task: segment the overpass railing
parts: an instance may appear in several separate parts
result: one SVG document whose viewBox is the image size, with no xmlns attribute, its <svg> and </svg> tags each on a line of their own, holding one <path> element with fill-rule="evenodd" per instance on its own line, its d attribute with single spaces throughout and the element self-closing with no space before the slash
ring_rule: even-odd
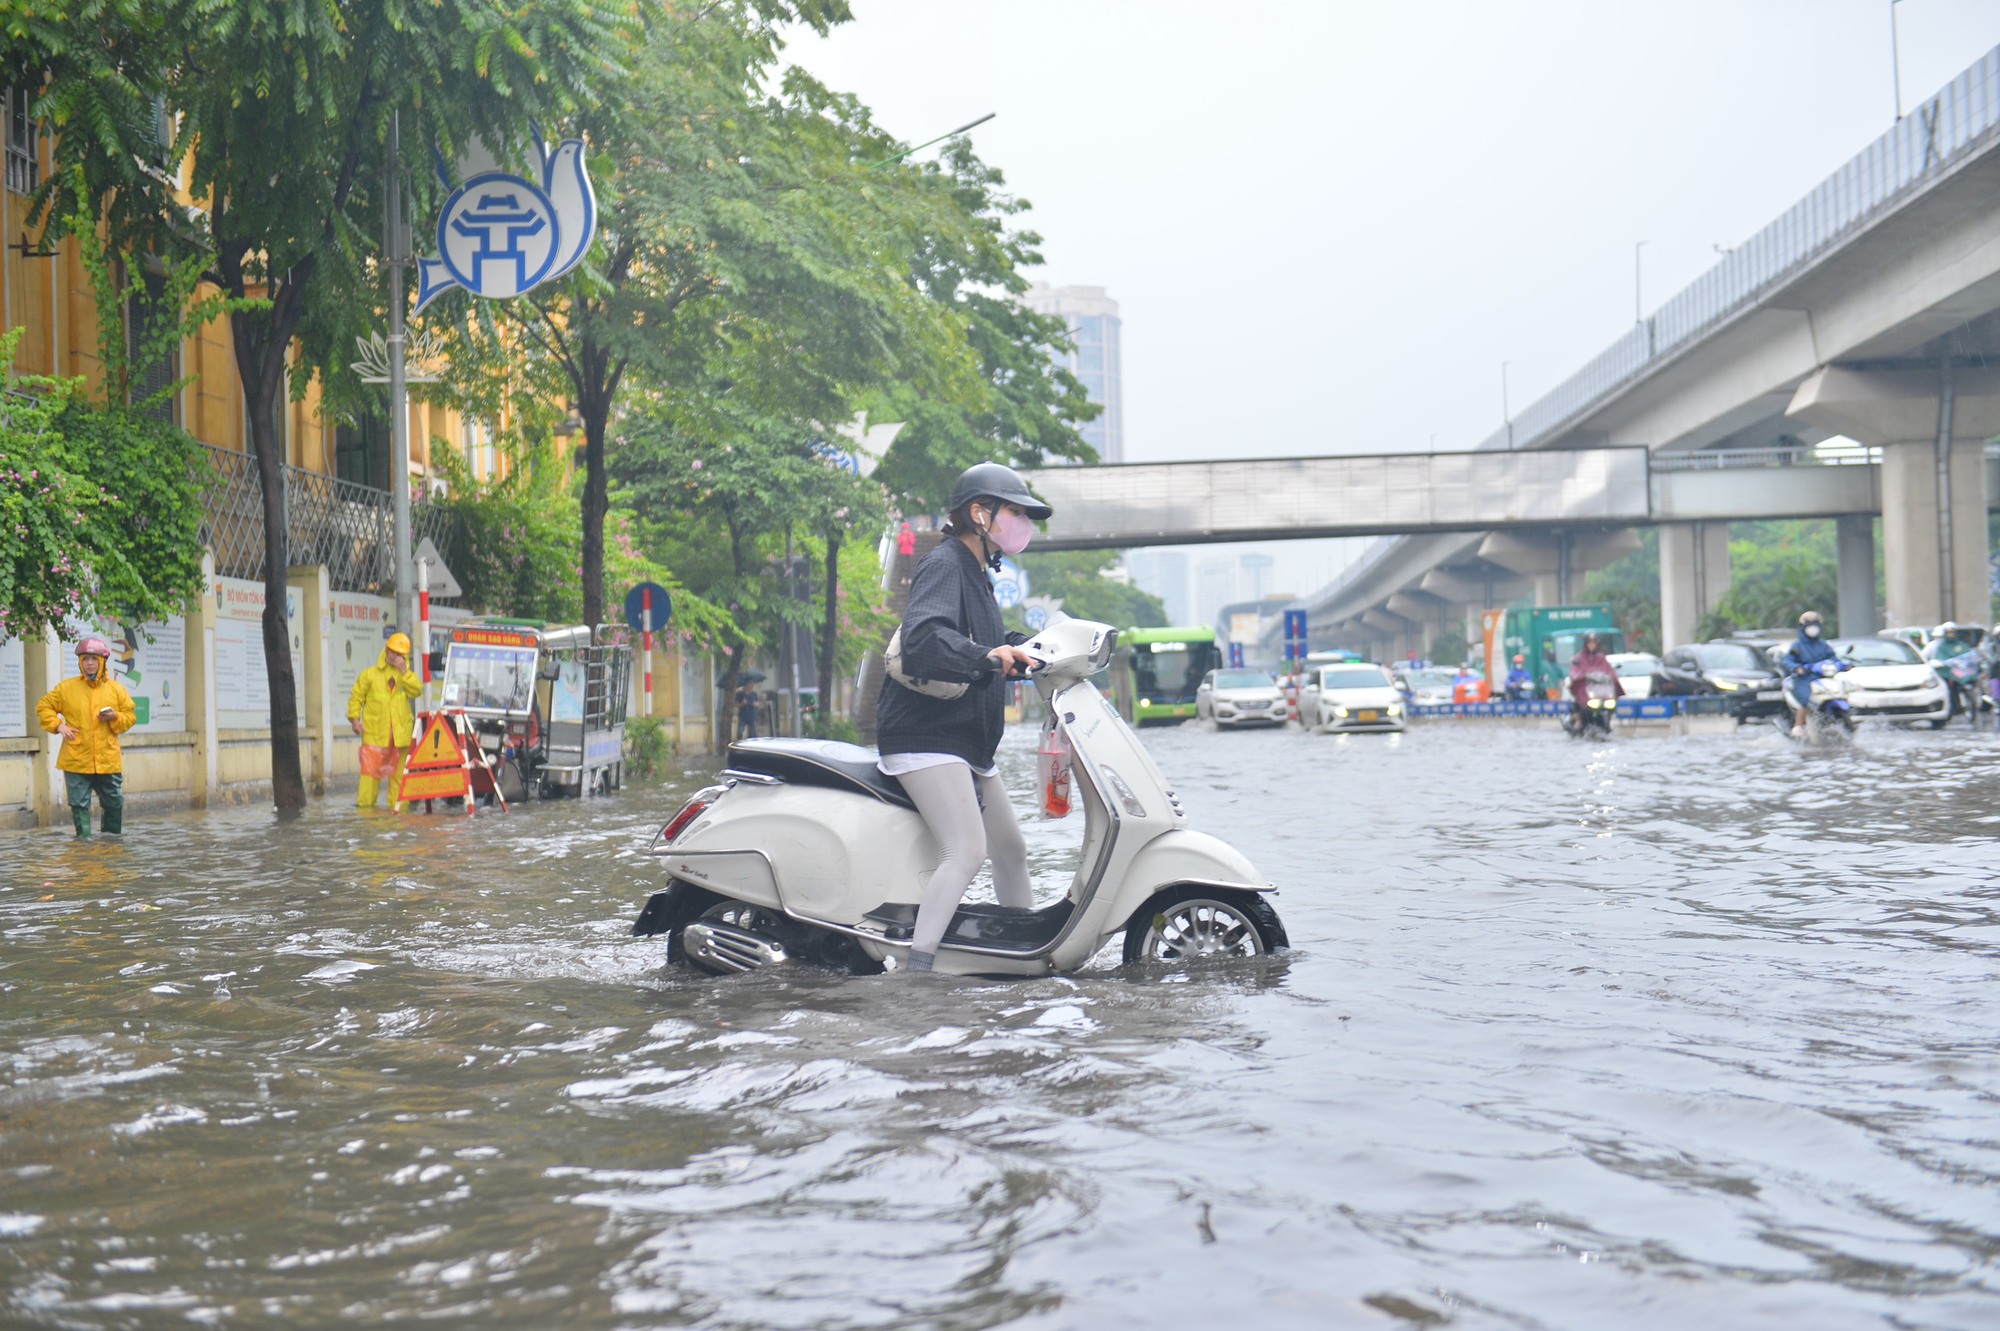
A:
<svg viewBox="0 0 2000 1331">
<path fill-rule="evenodd" d="M 1995 48 L 1875 141 L 1796 204 L 1741 245 L 1583 367 L 1482 442 L 1481 449 L 1528 448 L 1547 441 L 1665 356 L 1750 308 L 1773 287 L 1799 275 L 1830 250 L 1919 193 L 1967 159 L 1991 148 L 2000 128 L 2000 48 Z"/>
<path fill-rule="evenodd" d="M 1850 447 L 1828 448 L 1806 446 L 1719 450 L 1678 453 L 1654 453 L 1648 465 L 1653 473 L 1815 466 L 1877 465 L 1881 462 L 1881 448 L 1855 445 Z"/>
</svg>

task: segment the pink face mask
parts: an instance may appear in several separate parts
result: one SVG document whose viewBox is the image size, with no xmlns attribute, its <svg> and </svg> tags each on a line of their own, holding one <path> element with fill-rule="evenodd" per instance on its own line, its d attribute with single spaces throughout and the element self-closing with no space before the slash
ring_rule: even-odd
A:
<svg viewBox="0 0 2000 1331">
<path fill-rule="evenodd" d="M 995 545 L 1005 553 L 1011 555 L 1018 555 L 1028 547 L 1034 535 L 1033 522 L 1023 514 L 1002 510 L 994 518 L 989 528 L 989 533 Z"/>
</svg>

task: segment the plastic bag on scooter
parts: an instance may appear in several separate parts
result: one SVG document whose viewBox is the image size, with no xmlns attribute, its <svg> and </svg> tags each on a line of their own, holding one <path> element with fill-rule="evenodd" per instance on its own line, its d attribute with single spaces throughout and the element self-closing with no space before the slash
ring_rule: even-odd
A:
<svg viewBox="0 0 2000 1331">
<path fill-rule="evenodd" d="M 1073 750 L 1066 734 L 1052 716 L 1042 733 L 1037 753 L 1038 783 L 1042 793 L 1042 810 L 1050 818 L 1064 818 L 1072 809 L 1071 785 Z"/>
</svg>

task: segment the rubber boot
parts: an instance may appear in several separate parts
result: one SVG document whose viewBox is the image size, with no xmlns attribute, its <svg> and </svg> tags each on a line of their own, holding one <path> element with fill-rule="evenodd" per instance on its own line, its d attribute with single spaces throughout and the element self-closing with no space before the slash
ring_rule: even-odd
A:
<svg viewBox="0 0 2000 1331">
<path fill-rule="evenodd" d="M 122 821 L 124 802 L 122 791 L 122 774 L 114 773 L 101 778 L 97 792 L 102 810 L 102 831 L 107 834 L 122 835 Z"/>
<path fill-rule="evenodd" d="M 75 834 L 79 839 L 90 839 L 93 835 L 89 806 L 82 807 L 70 806 L 72 815 Z"/>
<path fill-rule="evenodd" d="M 357 800 L 357 808 L 370 809 L 376 808 L 379 792 L 380 782 L 378 778 L 363 775 L 360 779 Z"/>
</svg>

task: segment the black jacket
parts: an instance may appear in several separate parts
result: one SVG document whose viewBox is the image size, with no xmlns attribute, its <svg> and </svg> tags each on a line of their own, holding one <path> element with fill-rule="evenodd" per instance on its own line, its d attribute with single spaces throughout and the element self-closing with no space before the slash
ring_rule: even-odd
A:
<svg viewBox="0 0 2000 1331">
<path fill-rule="evenodd" d="M 1005 630 L 990 581 L 976 556 L 957 539 L 947 538 L 920 561 L 912 581 L 902 628 L 903 667 L 912 677 L 970 684 L 966 693 L 951 701 L 927 697 L 885 676 L 877 706 L 877 744 L 881 754 L 944 753 L 960 757 L 977 769 L 991 768 L 1004 725 L 1005 690 L 998 665 L 986 654 L 996 645 L 1026 641 L 1025 636 Z"/>
</svg>

